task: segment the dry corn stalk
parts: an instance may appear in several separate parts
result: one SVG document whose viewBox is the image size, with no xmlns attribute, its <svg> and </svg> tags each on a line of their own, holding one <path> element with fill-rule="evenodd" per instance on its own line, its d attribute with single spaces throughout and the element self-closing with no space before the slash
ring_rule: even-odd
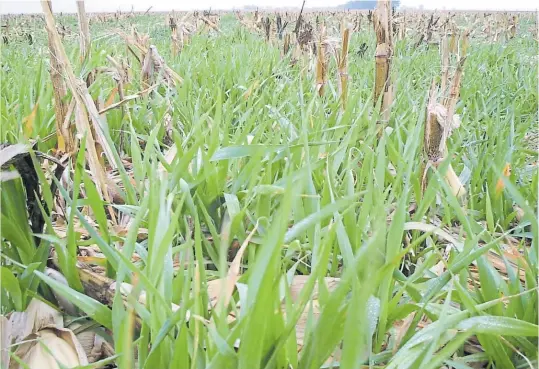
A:
<svg viewBox="0 0 539 369">
<path fill-rule="evenodd" d="M 105 73 L 108 73 L 119 85 L 119 90 L 120 98 L 123 99 L 123 89 L 126 84 L 130 83 L 131 76 L 130 73 L 131 71 L 129 66 L 125 60 L 121 59 L 118 61 L 110 55 L 107 55 L 107 59 L 111 64 L 113 68 L 105 68 Z"/>
<path fill-rule="evenodd" d="M 468 39 L 471 31 L 471 29 L 467 29 L 462 35 L 461 42 L 460 58 L 462 58 L 466 57 L 467 49 L 468 49 L 469 41 Z"/>
<path fill-rule="evenodd" d="M 511 39 L 515 37 L 516 36 L 517 24 L 517 17 L 518 16 L 514 15 L 511 18 L 510 22 L 509 20 L 509 30 L 508 28 L 509 34 L 509 38 Z"/>
<path fill-rule="evenodd" d="M 172 14 L 169 18 L 169 26 L 171 30 L 171 51 L 174 58 L 178 53 L 178 46 L 179 42 L 178 37 L 178 28 L 175 19 L 174 14 Z"/>
<path fill-rule="evenodd" d="M 446 158 L 447 154 L 446 142 L 453 130 L 460 126 L 460 118 L 455 112 L 456 104 L 458 99 L 463 69 L 465 58 L 461 58 L 458 63 L 455 73 L 451 82 L 450 91 L 448 96 L 443 99 L 441 104 L 438 101 L 437 85 L 433 82 L 429 95 L 429 101 L 427 109 L 424 138 L 424 147 L 428 161 L 423 178 L 423 186 L 426 186 L 426 174 L 429 167 L 438 167 L 441 162 Z M 446 172 L 443 175 L 453 194 L 458 197 L 465 195 L 466 190 L 449 162 Z M 446 73 L 442 78 L 442 86 L 450 84 Z M 447 52 L 441 52 L 446 57 L 448 53 L 448 49 Z"/>
<path fill-rule="evenodd" d="M 283 50 L 283 56 L 287 55 L 290 49 L 290 34 L 286 34 L 284 37 Z"/>
<path fill-rule="evenodd" d="M 141 83 L 142 87 L 146 89 L 148 87 L 152 84 L 154 78 L 155 70 L 156 69 L 153 63 L 151 56 L 151 49 L 146 55 L 143 62 L 142 66 L 141 77 Z"/>
<path fill-rule="evenodd" d="M 107 60 L 112 64 L 112 68 L 108 68 L 109 73 L 117 84 L 116 90 L 118 93 L 120 101 L 119 104 L 127 100 L 124 93 L 125 85 L 129 83 L 130 78 L 129 74 L 130 70 L 126 63 L 124 63 L 122 59 L 121 62 L 116 61 L 111 55 L 107 55 Z M 125 105 L 122 104 L 122 117 L 127 116 L 129 122 L 131 121 L 131 117 L 129 109 L 127 109 Z M 124 141 L 124 130 L 121 130 L 120 135 L 120 139 L 119 150 L 122 150 Z M 109 101 L 107 101 L 107 107 L 113 105 L 114 98 L 114 94 L 111 93 L 111 96 L 109 97 Z M 101 109 L 99 112 L 100 116 L 104 113 Z"/>
<path fill-rule="evenodd" d="M 182 83 L 182 78 L 166 64 L 164 60 L 159 54 L 154 45 L 146 46 L 150 40 L 147 35 L 141 37 L 133 28 L 131 36 L 126 34 L 120 30 L 116 32 L 127 42 L 130 52 L 140 61 L 143 66 L 143 75 L 145 72 L 144 64 L 147 63 L 146 68 L 146 73 L 153 68 L 158 69 L 156 72 L 162 71 L 163 78 L 169 83 L 176 86 L 176 83 Z M 131 47 L 135 47 L 141 54 L 140 58 Z M 143 83 L 147 82 L 147 76 L 143 77 Z M 152 48 L 153 46 L 153 50 L 149 50 Z M 147 58 L 149 53 L 149 59 Z"/>
<path fill-rule="evenodd" d="M 50 38 L 50 47 L 54 48 L 54 53 L 57 57 L 59 73 L 65 76 L 67 84 L 71 90 L 76 103 L 75 108 L 76 117 L 75 120 L 78 133 L 82 135 L 86 135 L 86 145 L 88 164 L 93 177 L 97 184 L 97 189 L 102 199 L 110 201 L 107 188 L 105 171 L 100 162 L 94 134 L 96 134 L 100 145 L 110 164 L 115 169 L 117 169 L 116 163 L 114 159 L 113 149 L 108 145 L 104 131 L 105 127 L 102 127 L 97 109 L 93 100 L 88 91 L 86 84 L 75 76 L 71 65 L 68 59 L 55 26 L 55 22 L 51 9 L 50 1 L 42 0 L 42 6 L 45 17 L 46 25 Z M 89 116 L 92 122 L 90 126 Z"/>
<path fill-rule="evenodd" d="M 434 19 L 434 14 L 432 14 L 428 24 L 427 23 L 427 27 L 425 41 L 428 45 L 430 43 L 433 35 L 434 28 L 440 19 L 440 17 Z"/>
<path fill-rule="evenodd" d="M 294 32 L 299 39 L 299 34 L 300 28 L 302 24 L 303 19 L 302 18 L 302 14 L 304 9 L 305 1 L 306 0 L 304 0 L 299 14 L 295 24 Z"/>
<path fill-rule="evenodd" d="M 382 98 L 381 109 L 382 119 L 387 122 L 389 119 L 389 109 L 392 98 L 392 87 L 390 79 L 390 64 L 392 52 L 391 21 L 391 1 L 387 0 L 378 0 L 376 9 L 374 13 L 374 25 L 377 41 L 377 45 L 375 53 L 375 60 L 376 64 L 375 73 L 374 104 L 376 105 L 381 95 Z"/>
<path fill-rule="evenodd" d="M 397 35 L 400 40 L 404 40 L 406 37 L 406 15 L 404 14 L 402 18 L 401 22 L 399 22 Z"/>
<path fill-rule="evenodd" d="M 67 94 L 67 88 L 62 76 L 60 63 L 54 45 L 54 37 L 50 29 L 47 28 L 49 52 L 50 52 L 50 74 L 53 87 L 54 102 L 54 106 L 56 122 L 57 148 L 58 152 L 73 152 L 75 149 L 75 142 L 69 127 L 69 117 L 67 117 L 67 126 L 63 125 L 66 118 L 68 107 L 64 100 Z M 52 13 L 52 6 L 50 2 L 47 3 Z"/>
<path fill-rule="evenodd" d="M 98 112 L 100 115 L 107 111 L 119 106 L 123 105 L 123 103 L 133 99 L 132 95 L 128 96 L 124 95 L 125 86 L 130 83 L 131 78 L 129 65 L 123 60 L 118 61 L 108 54 L 106 59 L 111 63 L 112 67 L 102 67 L 96 68 L 96 72 L 105 74 L 109 76 L 117 83 L 117 87 L 112 90 L 105 104 L 105 108 Z M 120 102 L 118 103 L 114 103 L 114 97 L 119 94 Z M 137 97 L 140 95 L 133 95 Z"/>
<path fill-rule="evenodd" d="M 201 18 L 203 22 L 216 32 L 221 33 L 221 31 L 216 23 L 209 18 L 204 16 L 201 17 Z"/>
<path fill-rule="evenodd" d="M 348 28 L 344 28 L 342 33 L 341 52 L 336 54 L 338 56 L 337 60 L 339 77 L 338 82 L 341 104 L 343 110 L 347 109 L 346 108 L 347 97 L 348 87 L 348 65 L 347 61 L 350 29 Z"/>
<path fill-rule="evenodd" d="M 449 44 L 449 51 L 452 53 L 456 54 L 457 52 L 458 41 L 457 40 L 457 30 L 455 24 L 456 23 L 451 23 L 451 36 Z"/>
<path fill-rule="evenodd" d="M 441 48 L 441 52 L 442 56 L 441 57 L 442 61 L 441 68 L 442 75 L 441 84 L 441 88 L 442 94 L 445 94 L 446 89 L 449 77 L 449 72 L 450 52 L 450 48 L 448 44 L 447 36 L 443 35 L 440 46 Z"/>
<path fill-rule="evenodd" d="M 189 17 L 189 13 L 187 13 L 180 21 L 178 25 L 179 25 L 179 37 L 180 49 L 181 49 L 186 45 L 189 43 L 189 39 L 190 35 L 194 33 L 196 30 L 193 25 L 187 22 L 187 18 Z"/>
<path fill-rule="evenodd" d="M 133 55 L 142 66 L 143 60 L 145 55 L 148 51 L 149 36 L 145 35 L 140 36 L 137 32 L 135 28 L 133 27 L 130 35 L 127 34 L 120 30 L 115 31 L 126 41 L 127 51 Z M 134 49 L 138 50 L 138 54 L 135 50 Z"/>
<path fill-rule="evenodd" d="M 303 50 L 309 47 L 309 45 L 313 42 L 314 38 L 313 29 L 311 24 L 309 23 L 305 23 L 301 30 L 297 35 L 296 38 L 301 50 Z"/>
<path fill-rule="evenodd" d="M 448 113 L 451 117 L 453 113 L 454 114 L 459 95 L 460 89 L 460 85 L 463 72 L 463 68 L 466 57 L 462 57 L 459 61 L 455 72 L 453 77 L 450 91 L 449 95 L 444 102 L 444 106 L 448 109 Z"/>
<path fill-rule="evenodd" d="M 236 11 L 235 14 L 237 19 L 240 23 L 243 26 L 252 32 L 256 32 L 256 27 L 253 23 L 246 19 L 245 18 L 240 11 Z"/>
<path fill-rule="evenodd" d="M 288 20 L 283 23 L 282 18 L 280 14 L 277 14 L 276 21 L 276 31 L 279 39 L 280 41 L 283 37 L 283 33 L 288 24 Z"/>
<path fill-rule="evenodd" d="M 79 30 L 80 50 L 80 54 L 81 62 L 85 62 L 89 58 L 91 46 L 90 40 L 89 25 L 85 10 L 84 0 L 76 0 L 77 7 Z"/>
<path fill-rule="evenodd" d="M 316 89 L 320 97 L 323 97 L 324 87 L 327 81 L 327 65 L 325 53 L 325 48 L 323 44 L 323 38 L 325 34 L 325 30 L 323 26 L 322 28 L 317 52 L 316 73 Z"/>
<path fill-rule="evenodd" d="M 156 75 L 160 75 L 166 83 L 168 87 L 176 85 L 176 82 L 181 82 L 181 78 L 169 68 L 167 68 L 165 61 L 160 55 L 154 45 L 150 45 L 143 62 L 141 77 L 142 81 L 142 85 L 145 89 L 148 88 L 155 83 L 155 79 Z"/>
<path fill-rule="evenodd" d="M 494 27 L 494 32 L 492 36 L 492 40 L 493 42 L 497 42 L 498 41 L 498 37 L 500 33 L 500 26 L 499 26 L 497 17 L 494 17 L 494 24 L 493 29 Z"/>
<path fill-rule="evenodd" d="M 270 40 L 271 26 L 271 22 L 269 18 L 270 17 L 266 17 L 262 19 L 262 25 L 264 29 L 265 36 L 266 42 L 269 42 Z"/>
</svg>

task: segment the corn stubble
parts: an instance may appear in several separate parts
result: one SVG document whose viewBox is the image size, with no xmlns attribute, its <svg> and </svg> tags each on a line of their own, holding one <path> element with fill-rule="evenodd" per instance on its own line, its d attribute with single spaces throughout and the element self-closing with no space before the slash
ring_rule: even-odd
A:
<svg viewBox="0 0 539 369">
<path fill-rule="evenodd" d="M 85 9 L 85 4 L 84 0 L 77 0 L 77 9 L 79 30 L 80 50 L 80 58 L 83 63 L 90 57 L 91 43 L 90 33 L 89 29 L 89 25 Z"/>
<path fill-rule="evenodd" d="M 388 123 L 390 115 L 390 107 L 392 100 L 393 88 L 390 77 L 390 69 L 393 45 L 392 40 L 392 18 L 391 1 L 382 0 L 378 0 L 375 12 L 373 14 L 373 23 L 376 36 L 375 65 L 374 101 L 375 107 L 379 102 L 381 97 L 381 103 L 380 108 L 382 120 Z"/>
<path fill-rule="evenodd" d="M 461 50 L 462 52 L 457 64 L 454 74 L 450 80 L 449 76 L 450 58 L 451 54 L 449 45 L 447 41 L 447 37 L 444 36 L 441 43 L 441 55 L 442 73 L 440 87 L 433 81 L 429 94 L 429 98 L 427 108 L 424 135 L 424 148 L 428 161 L 423 178 L 423 189 L 426 185 L 426 172 L 430 166 L 437 168 L 447 155 L 447 141 L 454 130 L 460 127 L 460 116 L 454 113 L 459 95 L 464 63 L 466 59 L 467 39 L 468 33 L 465 33 L 462 40 Z M 445 172 L 444 177 L 454 196 L 461 197 L 467 193 L 450 162 Z"/>
<path fill-rule="evenodd" d="M 325 36 L 325 27 L 322 26 L 320 33 L 317 50 L 316 69 L 316 90 L 319 96 L 322 97 L 324 93 L 324 88 L 327 81 L 327 70 L 326 49 L 323 43 Z"/>
</svg>

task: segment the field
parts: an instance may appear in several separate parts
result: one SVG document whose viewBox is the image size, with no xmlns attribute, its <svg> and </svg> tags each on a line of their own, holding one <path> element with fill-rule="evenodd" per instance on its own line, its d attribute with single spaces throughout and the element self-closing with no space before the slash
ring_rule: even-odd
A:
<svg viewBox="0 0 539 369">
<path fill-rule="evenodd" d="M 316 368 L 520 369 L 538 367 L 538 221 L 537 217 L 538 73 L 537 19 L 533 13 L 423 12 L 392 10 L 381 0 L 375 12 L 312 11 L 254 12 L 134 13 L 53 15 L 44 2 L 44 15 L 2 17 L 0 122 L 1 202 L 1 368 Z"/>
</svg>

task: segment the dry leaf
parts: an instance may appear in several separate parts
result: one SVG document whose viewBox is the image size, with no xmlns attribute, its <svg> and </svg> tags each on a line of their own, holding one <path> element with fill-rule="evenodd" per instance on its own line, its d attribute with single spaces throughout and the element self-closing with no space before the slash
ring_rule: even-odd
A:
<svg viewBox="0 0 539 369">
<path fill-rule="evenodd" d="M 168 150 L 166 152 L 164 156 L 165 157 L 165 161 L 169 164 L 171 164 L 177 154 L 177 148 L 175 144 L 171 146 L 170 146 Z M 167 173 L 167 171 L 165 167 L 159 161 L 158 168 L 158 172 L 161 173 Z"/>
<path fill-rule="evenodd" d="M 113 88 L 110 94 L 105 103 L 105 108 L 108 107 L 114 103 L 115 98 L 118 93 L 118 88 L 117 86 Z"/>
<path fill-rule="evenodd" d="M 259 84 L 259 81 L 257 80 L 255 80 L 251 86 L 244 92 L 243 96 L 244 100 L 248 100 L 251 95 L 254 91 L 254 90 L 258 88 Z"/>
<path fill-rule="evenodd" d="M 516 206 L 513 206 L 513 209 L 516 213 L 515 219 L 516 218 L 518 222 L 520 222 L 524 219 L 525 213 L 523 209 L 518 206 L 514 205 Z"/>
<path fill-rule="evenodd" d="M 315 321 L 319 318 L 321 311 L 320 305 L 318 299 L 318 283 L 317 281 L 312 293 L 312 302 L 308 303 L 305 309 L 302 313 L 296 324 L 296 337 L 298 349 L 298 353 L 302 350 L 305 339 L 306 327 L 309 317 L 312 313 L 313 320 Z M 292 280 L 290 287 L 291 298 L 295 303 L 299 298 L 302 290 L 310 275 L 295 275 Z M 328 290 L 331 291 L 335 290 L 340 280 L 339 278 L 325 277 L 324 281 Z M 340 361 L 341 355 L 341 351 L 338 346 L 326 361 L 325 364 L 329 364 L 334 361 Z"/>
<path fill-rule="evenodd" d="M 496 185 L 495 192 L 496 196 L 500 196 L 505 186 L 502 178 L 499 178 L 499 179 Z M 511 168 L 510 163 L 506 163 L 503 169 L 502 176 L 508 178 L 510 177 L 511 173 Z"/>
<path fill-rule="evenodd" d="M 294 302 L 298 300 L 300 296 L 302 290 L 305 284 L 310 277 L 309 275 L 295 275 L 292 280 L 290 287 L 290 291 L 292 299 Z M 324 281 L 328 290 L 331 291 L 335 290 L 340 280 L 339 278 L 325 277 Z M 312 298 L 317 300 L 318 296 L 318 281 L 317 281 L 313 290 L 313 294 Z"/>
<path fill-rule="evenodd" d="M 24 118 L 23 119 L 22 123 L 23 125 L 23 129 L 24 137 L 28 138 L 32 135 L 34 128 L 34 123 L 39 103 L 37 102 L 29 115 Z"/>
</svg>

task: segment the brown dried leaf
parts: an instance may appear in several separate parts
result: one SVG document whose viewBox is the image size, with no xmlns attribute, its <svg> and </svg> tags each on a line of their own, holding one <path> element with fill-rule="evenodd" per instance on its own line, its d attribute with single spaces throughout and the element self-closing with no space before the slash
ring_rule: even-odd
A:
<svg viewBox="0 0 539 369">
<path fill-rule="evenodd" d="M 409 328 L 415 316 L 415 312 L 413 312 L 401 321 L 396 322 L 395 326 L 397 332 L 396 334 L 395 341 L 393 349 L 393 354 L 395 354 L 400 346 L 401 342 Z"/>
<path fill-rule="evenodd" d="M 292 280 L 290 287 L 290 291 L 293 302 L 297 301 L 305 284 L 310 276 L 308 275 L 295 275 Z M 324 280 L 326 287 L 329 291 L 335 290 L 340 280 L 339 278 L 325 277 Z M 318 283 L 317 281 L 313 290 L 313 299 L 318 299 Z"/>
</svg>

